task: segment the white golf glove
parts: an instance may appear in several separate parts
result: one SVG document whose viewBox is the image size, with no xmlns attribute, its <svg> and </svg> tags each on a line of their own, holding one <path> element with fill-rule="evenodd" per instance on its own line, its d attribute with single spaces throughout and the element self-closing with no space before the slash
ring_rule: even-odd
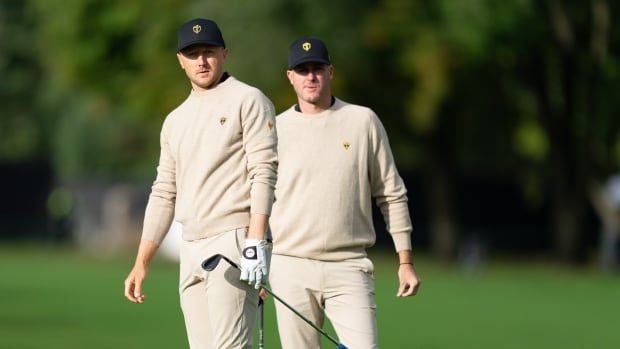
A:
<svg viewBox="0 0 620 349">
<path fill-rule="evenodd" d="M 245 239 L 245 248 L 243 249 L 240 266 L 241 272 L 240 279 L 246 281 L 257 289 L 259 289 L 267 280 L 271 255 L 272 244 L 265 240 L 249 239 Z"/>
</svg>

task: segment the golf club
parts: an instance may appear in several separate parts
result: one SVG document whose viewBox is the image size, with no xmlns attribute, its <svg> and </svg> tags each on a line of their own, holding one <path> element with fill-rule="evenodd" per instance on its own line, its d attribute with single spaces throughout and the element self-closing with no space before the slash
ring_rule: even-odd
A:
<svg viewBox="0 0 620 349">
<path fill-rule="evenodd" d="M 344 344 L 340 343 L 335 339 L 331 336 L 318 327 L 308 319 L 301 314 L 279 297 L 273 293 L 270 289 L 265 286 L 261 286 L 268 294 L 272 296 L 281 303 L 312 327 L 320 333 L 337 346 L 338 349 L 348 349 Z M 209 272 L 215 269 L 219 263 L 221 259 L 223 259 L 236 269 L 240 269 L 238 265 L 225 256 L 220 254 L 216 254 L 203 261 L 201 265 L 204 270 Z"/>
</svg>

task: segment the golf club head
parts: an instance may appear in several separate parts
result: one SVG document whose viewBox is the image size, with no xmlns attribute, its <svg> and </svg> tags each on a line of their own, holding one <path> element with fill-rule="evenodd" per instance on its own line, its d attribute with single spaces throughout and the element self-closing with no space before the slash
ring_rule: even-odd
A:
<svg viewBox="0 0 620 349">
<path fill-rule="evenodd" d="M 218 266 L 219 262 L 223 259 L 227 262 L 232 266 L 238 269 L 238 265 L 229 259 L 227 257 L 220 254 L 216 254 L 206 259 L 202 262 L 201 266 L 204 270 L 209 272 L 213 270 Z"/>
<path fill-rule="evenodd" d="M 201 266 L 205 271 L 209 271 L 209 272 L 215 269 L 219 263 L 222 257 L 220 254 L 216 254 L 206 259 L 202 262 Z"/>
</svg>

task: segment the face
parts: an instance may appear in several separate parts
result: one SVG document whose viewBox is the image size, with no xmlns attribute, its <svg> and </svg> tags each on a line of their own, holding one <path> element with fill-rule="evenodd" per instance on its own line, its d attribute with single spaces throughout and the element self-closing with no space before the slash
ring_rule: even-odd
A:
<svg viewBox="0 0 620 349">
<path fill-rule="evenodd" d="M 178 59 L 181 66 L 185 71 L 187 76 L 191 82 L 193 89 L 197 91 L 207 90 L 215 86 L 223 73 L 223 67 L 227 54 L 227 49 L 217 46 L 198 44 L 186 48 L 177 54 Z"/>
<path fill-rule="evenodd" d="M 291 70 L 287 70 L 287 76 L 296 93 L 299 100 L 308 103 L 324 107 L 331 102 L 331 81 L 333 77 L 333 66 L 319 63 L 306 63 L 297 66 Z"/>
</svg>

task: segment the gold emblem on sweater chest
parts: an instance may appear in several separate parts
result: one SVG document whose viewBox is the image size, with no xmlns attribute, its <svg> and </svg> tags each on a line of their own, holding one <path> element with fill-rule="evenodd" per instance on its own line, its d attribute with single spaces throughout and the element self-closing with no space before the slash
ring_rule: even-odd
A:
<svg viewBox="0 0 620 349">
<path fill-rule="evenodd" d="M 271 121 L 268 121 L 267 127 L 268 125 L 269 130 L 272 130 L 274 125 L 273 124 Z"/>
<path fill-rule="evenodd" d="M 343 145 L 344 149 L 347 150 L 350 148 L 350 143 L 348 142 L 344 142 Z"/>
<path fill-rule="evenodd" d="M 225 121 L 226 123 L 226 119 L 225 117 L 221 117 L 219 121 L 220 124 L 223 125 L 224 125 Z"/>
</svg>

